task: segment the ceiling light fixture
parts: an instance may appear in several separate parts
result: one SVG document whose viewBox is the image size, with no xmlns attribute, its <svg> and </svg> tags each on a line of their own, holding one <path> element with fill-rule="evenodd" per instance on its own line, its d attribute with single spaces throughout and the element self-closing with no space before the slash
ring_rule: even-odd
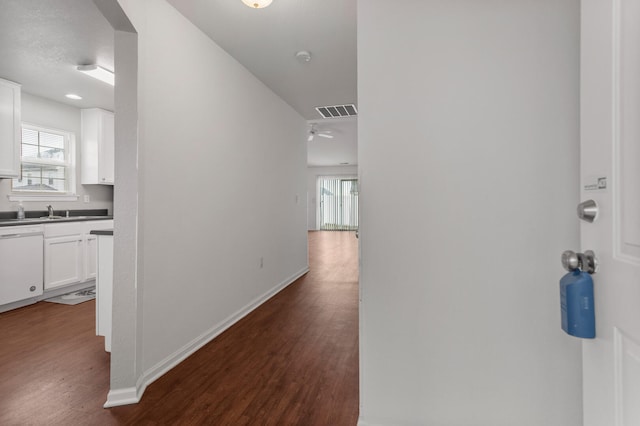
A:
<svg viewBox="0 0 640 426">
<path fill-rule="evenodd" d="M 272 3 L 272 0 L 242 0 L 243 3 L 249 7 L 257 9 L 266 7 Z"/>
<path fill-rule="evenodd" d="M 300 62 L 303 63 L 307 63 L 311 61 L 311 53 L 307 51 L 298 51 L 295 55 L 296 59 Z"/>
<path fill-rule="evenodd" d="M 66 97 L 73 100 L 81 100 L 82 98 L 82 97 L 76 94 L 70 93 L 68 94 L 66 94 L 65 97 Z"/>
<path fill-rule="evenodd" d="M 99 80 L 109 84 L 113 86 L 115 85 L 115 78 L 114 73 L 108 70 L 97 65 L 93 64 L 94 65 L 78 65 L 77 70 Z"/>
</svg>

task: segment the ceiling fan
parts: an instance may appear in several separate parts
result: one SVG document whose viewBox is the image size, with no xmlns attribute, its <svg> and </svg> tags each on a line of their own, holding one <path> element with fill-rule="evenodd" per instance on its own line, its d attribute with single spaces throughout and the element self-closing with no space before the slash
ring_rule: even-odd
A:
<svg viewBox="0 0 640 426">
<path fill-rule="evenodd" d="M 326 138 L 331 139 L 335 136 L 331 135 L 332 132 L 329 130 L 319 130 L 316 128 L 316 124 L 315 123 L 310 125 L 308 140 L 308 142 L 310 142 L 315 138 L 313 137 L 318 136 Z"/>
</svg>

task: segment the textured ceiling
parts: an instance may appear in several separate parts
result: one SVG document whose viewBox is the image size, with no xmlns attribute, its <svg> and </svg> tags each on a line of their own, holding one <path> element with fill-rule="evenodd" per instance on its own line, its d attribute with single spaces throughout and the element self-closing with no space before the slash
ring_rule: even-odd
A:
<svg viewBox="0 0 640 426">
<path fill-rule="evenodd" d="M 0 0 L 0 77 L 22 84 L 22 91 L 82 108 L 89 107 L 101 107 L 113 111 L 113 87 L 80 73 L 76 69 L 76 65 L 96 63 L 113 71 L 113 41 L 114 33 L 110 25 L 90 0 Z M 79 101 L 72 101 L 63 96 L 68 93 L 76 93 L 84 98 Z"/>
</svg>

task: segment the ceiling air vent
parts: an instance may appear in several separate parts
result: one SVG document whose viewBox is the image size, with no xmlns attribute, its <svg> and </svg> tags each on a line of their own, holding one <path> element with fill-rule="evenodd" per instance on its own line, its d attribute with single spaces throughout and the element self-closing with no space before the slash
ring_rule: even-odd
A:
<svg viewBox="0 0 640 426">
<path fill-rule="evenodd" d="M 357 110 L 354 104 L 349 104 L 347 105 L 324 106 L 314 108 L 325 118 L 332 118 L 351 117 L 357 115 Z"/>
</svg>

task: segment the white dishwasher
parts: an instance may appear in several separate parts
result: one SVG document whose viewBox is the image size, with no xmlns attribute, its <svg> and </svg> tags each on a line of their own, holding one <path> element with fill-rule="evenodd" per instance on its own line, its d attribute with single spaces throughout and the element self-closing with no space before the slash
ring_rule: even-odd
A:
<svg viewBox="0 0 640 426">
<path fill-rule="evenodd" d="M 14 226 L 0 227 L 0 305 L 6 304 L 38 296 L 43 294 L 43 229 L 41 225 L 31 226 Z"/>
</svg>

